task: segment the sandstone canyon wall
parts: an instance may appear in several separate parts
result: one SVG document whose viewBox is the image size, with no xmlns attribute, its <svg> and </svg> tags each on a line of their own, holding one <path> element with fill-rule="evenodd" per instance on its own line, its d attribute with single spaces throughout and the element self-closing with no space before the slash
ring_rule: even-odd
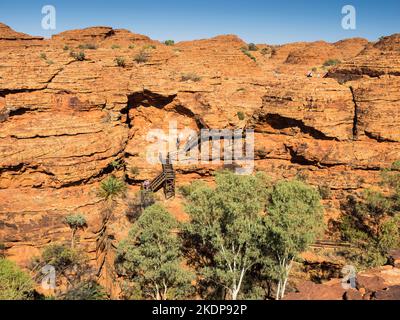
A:
<svg viewBox="0 0 400 320">
<path fill-rule="evenodd" d="M 358 193 L 380 182 L 380 171 L 400 159 L 400 34 L 386 37 L 374 44 L 359 38 L 332 43 L 296 43 L 279 46 L 259 45 L 259 50 L 246 55 L 241 49 L 247 44 L 235 36 L 229 35 L 168 46 L 141 35 L 105 27 L 63 32 L 49 39 L 24 35 L 0 23 L 0 241 L 5 243 L 7 256 L 24 265 L 48 243 L 69 241 L 70 231 L 62 221 L 66 215 L 79 212 L 86 215 L 89 227 L 80 234 L 80 243 L 96 263 L 100 265 L 96 242 L 103 227 L 102 204 L 96 193 L 99 183 L 111 173 L 125 177 L 129 184 L 128 197 L 134 195 L 143 180 L 154 178 L 161 166 L 148 164 L 145 159 L 146 135 L 152 129 L 168 130 L 168 121 L 177 121 L 179 129 L 187 127 L 197 130 L 203 127 L 223 129 L 255 128 L 255 168 L 265 172 L 274 179 L 292 178 L 300 175 L 315 186 L 326 186 L 332 191 L 324 201 L 327 221 L 340 217 L 340 208 L 349 193 Z M 212 180 L 212 173 L 220 167 L 204 164 L 176 167 L 178 186 L 196 179 Z M 108 237 L 114 245 L 125 235 L 130 225 L 124 214 L 125 200 L 119 200 L 116 210 L 108 225 Z M 179 219 L 186 219 L 179 196 L 164 203 Z M 82 51 L 76 47 L 88 44 L 96 44 L 96 49 L 85 48 L 85 61 L 77 61 L 69 51 Z M 342 63 L 328 70 L 321 68 L 328 59 L 340 59 Z M 133 58 L 145 49 L 149 60 L 138 64 Z M 183 81 L 184 74 L 197 74 L 200 81 Z M 116 64 L 116 57 L 123 57 L 127 66 L 121 67 Z M 314 77 L 308 78 L 305 73 L 315 67 Z M 112 161 L 120 161 L 124 165 L 115 169 Z"/>
</svg>

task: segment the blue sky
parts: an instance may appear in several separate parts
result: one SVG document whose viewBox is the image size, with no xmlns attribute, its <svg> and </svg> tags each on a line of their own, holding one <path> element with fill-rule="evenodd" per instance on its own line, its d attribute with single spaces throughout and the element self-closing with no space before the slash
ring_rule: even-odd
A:
<svg viewBox="0 0 400 320">
<path fill-rule="evenodd" d="M 298 41 L 326 40 L 331 42 L 350 37 L 363 37 L 374 41 L 381 36 L 400 32 L 400 0 L 394 0 L 345 0 L 273 0 L 192 0 L 141 0 L 83 1 L 71 0 L 67 1 L 49 0 L 42 1 L 32 0 L 14 0 L 10 1 L 0 0 L 0 21 L 19 31 L 34 35 L 42 35 L 47 37 L 65 30 L 100 25 L 110 26 L 116 28 L 125 28 L 158 40 L 172 39 L 176 41 L 206 38 L 221 34 L 236 34 L 248 42 L 277 44 Z M 57 29 L 51 32 L 41 29 L 42 14 L 41 10 L 44 5 L 54 5 L 57 11 Z M 349 3 L 357 9 L 357 30 L 344 30 L 341 26 L 342 15 L 341 8 Z"/>
</svg>

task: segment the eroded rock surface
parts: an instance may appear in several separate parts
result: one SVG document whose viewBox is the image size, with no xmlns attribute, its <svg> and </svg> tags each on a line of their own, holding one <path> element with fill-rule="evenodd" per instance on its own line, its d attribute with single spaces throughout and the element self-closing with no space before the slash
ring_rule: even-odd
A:
<svg viewBox="0 0 400 320">
<path fill-rule="evenodd" d="M 282 46 L 259 45 L 259 50 L 246 55 L 242 50 L 247 44 L 233 34 L 168 46 L 127 30 L 99 27 L 64 32 L 47 40 L 18 33 L 4 25 L 0 25 L 0 240 L 6 244 L 8 256 L 24 264 L 45 245 L 51 242 L 67 241 L 70 234 L 62 219 L 68 214 L 81 212 L 88 216 L 89 228 L 79 234 L 81 242 L 95 260 L 96 238 L 101 227 L 103 205 L 96 192 L 100 181 L 112 173 L 128 179 L 130 196 L 134 195 L 143 180 L 154 178 L 161 166 L 146 162 L 147 135 L 153 129 L 161 129 L 167 134 L 170 122 L 176 122 L 179 129 L 189 128 L 196 131 L 202 128 L 227 129 L 255 128 L 255 169 L 264 171 L 275 179 L 290 178 L 301 175 L 311 184 L 328 186 L 332 191 L 327 200 L 327 217 L 337 217 L 348 192 L 359 192 L 380 181 L 379 171 L 400 158 L 399 72 L 400 50 L 399 34 L 387 37 L 374 44 L 362 39 L 351 39 L 333 44 L 323 42 L 290 44 Z M 200 164 L 177 165 L 177 181 L 180 186 L 198 178 L 211 181 L 211 174 L 223 165 Z M 124 201 L 120 201 L 110 222 L 109 232 L 116 243 L 128 231 L 129 224 L 124 214 Z M 306 71 L 316 66 L 323 70 L 322 64 L 329 59 L 341 59 L 341 64 L 312 78 L 306 78 Z M 184 219 L 179 198 L 166 204 L 179 219 Z M 73 55 L 84 51 L 84 61 L 77 60 Z M 124 67 L 117 65 L 116 58 L 124 60 Z M 138 54 L 146 57 L 145 61 L 137 62 Z M 115 161 L 123 162 L 122 166 L 112 166 Z"/>
</svg>

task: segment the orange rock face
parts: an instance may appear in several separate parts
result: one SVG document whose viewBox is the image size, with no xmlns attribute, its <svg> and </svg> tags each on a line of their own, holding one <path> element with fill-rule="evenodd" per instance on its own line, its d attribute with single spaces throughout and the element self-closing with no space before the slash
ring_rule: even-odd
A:
<svg viewBox="0 0 400 320">
<path fill-rule="evenodd" d="M 142 35 L 106 27 L 99 27 L 64 32 L 47 40 L 18 33 L 4 25 L 0 25 L 0 240 L 6 244 L 8 256 L 25 264 L 46 243 L 67 241 L 71 233 L 62 221 L 67 214 L 81 212 L 88 216 L 89 228 L 80 233 L 80 241 L 95 260 L 96 238 L 100 229 L 102 204 L 96 193 L 99 183 L 111 173 L 127 177 L 130 197 L 137 191 L 142 181 L 153 178 L 160 170 L 160 165 L 146 162 L 146 150 L 149 145 L 148 134 L 152 129 L 168 133 L 170 122 L 176 122 L 179 130 L 187 128 L 197 131 L 201 128 L 224 129 L 255 128 L 255 169 L 264 171 L 275 179 L 292 178 L 301 174 L 310 184 L 330 186 L 332 193 L 326 201 L 331 206 L 328 216 L 340 215 L 340 204 L 349 192 L 359 192 L 379 182 L 379 171 L 400 158 L 399 72 L 400 50 L 399 34 L 385 38 L 374 44 L 362 39 L 351 39 L 332 44 L 323 42 L 291 44 L 277 47 L 260 45 L 258 51 L 249 51 L 249 55 L 240 49 L 247 44 L 235 36 L 229 35 L 167 46 Z M 211 173 L 224 165 L 198 164 L 176 165 L 178 186 L 196 179 L 212 180 Z M 124 214 L 124 201 L 120 201 L 109 224 L 110 237 L 117 243 L 129 228 L 129 223 Z M 310 78 L 305 74 L 312 66 L 324 70 L 322 64 L 329 59 L 340 59 L 343 63 Z M 166 204 L 179 219 L 186 219 L 183 210 L 177 207 L 177 203 Z M 84 61 L 77 60 L 72 53 L 84 52 Z M 122 161 L 123 166 L 115 167 L 112 161 Z M 124 62 L 118 66 L 116 58 Z M 146 57 L 141 62 L 138 56 Z"/>
</svg>

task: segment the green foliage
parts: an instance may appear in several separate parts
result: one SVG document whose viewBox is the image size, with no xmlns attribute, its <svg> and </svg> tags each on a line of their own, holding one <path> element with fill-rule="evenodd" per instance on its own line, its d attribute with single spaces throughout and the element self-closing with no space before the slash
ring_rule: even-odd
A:
<svg viewBox="0 0 400 320">
<path fill-rule="evenodd" d="M 245 114 L 243 112 L 239 111 L 238 113 L 237 111 L 237 116 L 239 120 L 243 121 L 245 118 Z"/>
<path fill-rule="evenodd" d="M 194 73 L 186 73 L 188 74 L 183 74 L 181 78 L 181 81 L 184 82 L 188 81 L 197 82 L 201 81 L 201 77 Z"/>
<path fill-rule="evenodd" d="M 71 57 L 78 61 L 84 61 L 85 59 L 85 53 L 83 51 L 77 52 L 79 53 L 72 51 L 71 50 L 70 55 Z"/>
<path fill-rule="evenodd" d="M 175 43 L 175 41 L 173 40 L 167 40 L 163 43 L 168 46 L 173 46 Z"/>
<path fill-rule="evenodd" d="M 383 170 L 381 175 L 383 184 L 384 184 L 388 186 L 392 189 L 392 193 L 391 197 L 394 202 L 397 203 L 398 210 L 400 210 L 400 171 L 400 161 L 395 161 L 392 165 L 390 169 Z"/>
<path fill-rule="evenodd" d="M 178 187 L 178 191 L 182 196 L 186 198 L 189 197 L 192 192 L 197 189 L 198 186 L 203 186 L 203 183 L 199 181 L 195 181 L 190 184 L 186 185 L 185 185 Z"/>
<path fill-rule="evenodd" d="M 132 287 L 140 290 L 131 293 L 131 296 L 139 296 L 146 299 L 163 300 L 177 299 L 187 297 L 191 294 L 193 288 L 190 282 L 193 278 L 188 270 L 184 270 L 181 266 L 182 262 L 180 251 L 180 242 L 177 236 L 173 232 L 178 226 L 176 220 L 161 206 L 156 204 L 146 209 L 132 228 L 127 239 L 121 242 L 118 248 L 116 262 L 116 266 L 118 271 L 137 286 Z"/>
<path fill-rule="evenodd" d="M 229 298 L 236 299 L 244 282 L 252 280 L 248 277 L 249 271 L 258 263 L 265 262 L 265 255 L 260 251 L 258 243 L 262 209 L 267 195 L 267 180 L 261 173 L 254 176 L 241 176 L 228 171 L 224 171 L 216 174 L 216 187 L 212 188 L 200 182 L 193 184 L 191 188 L 186 190 L 188 203 L 186 209 L 192 221 L 186 224 L 184 230 L 185 239 L 193 250 L 192 255 L 202 255 L 197 257 L 197 261 L 203 261 L 197 267 L 201 276 L 211 283 L 217 284 L 219 288 L 227 291 Z"/>
<path fill-rule="evenodd" d="M 392 164 L 391 169 L 394 170 L 400 171 L 400 160 L 399 160 L 397 161 L 396 161 Z"/>
<path fill-rule="evenodd" d="M 116 59 L 115 57 L 115 62 L 119 68 L 120 67 L 125 68 L 126 66 L 126 62 L 124 58 L 122 57 L 117 57 Z"/>
<path fill-rule="evenodd" d="M 88 44 L 82 44 L 77 47 L 81 50 L 87 50 L 85 49 L 92 50 L 96 50 L 98 48 L 97 45 L 90 43 L 86 43 Z"/>
<path fill-rule="evenodd" d="M 247 48 L 241 48 L 241 51 L 247 56 L 251 59 L 256 62 L 256 58 L 251 54 Z"/>
<path fill-rule="evenodd" d="M 151 44 L 149 44 L 144 46 L 143 45 L 143 50 L 150 50 L 148 49 L 152 50 L 156 49 L 156 46 Z"/>
<path fill-rule="evenodd" d="M 104 300 L 108 298 L 104 288 L 100 285 L 94 280 L 85 280 L 80 282 L 74 287 L 71 288 L 62 296 L 63 300 Z"/>
<path fill-rule="evenodd" d="M 46 247 L 43 251 L 40 260 L 35 263 L 42 265 L 50 265 L 54 267 L 57 271 L 61 271 L 67 268 L 77 264 L 81 264 L 82 260 L 82 256 L 80 252 L 66 246 L 58 244 L 53 244 Z"/>
<path fill-rule="evenodd" d="M 54 299 L 65 299 L 65 294 L 68 294 L 68 299 L 73 299 L 73 297 L 81 294 L 85 294 L 85 283 L 94 278 L 94 273 L 88 262 L 89 261 L 86 255 L 82 252 L 61 244 L 52 244 L 46 247 L 45 247 L 40 256 L 35 258 L 31 263 L 30 269 L 35 275 L 35 281 L 39 282 L 43 279 L 43 275 L 41 271 L 43 267 L 49 265 L 55 268 L 56 273 L 57 289 L 55 293 Z M 90 294 L 90 285 L 86 293 L 86 294 Z"/>
<path fill-rule="evenodd" d="M 136 45 L 132 44 L 128 46 L 129 49 L 133 49 L 136 47 L 134 46 Z"/>
<path fill-rule="evenodd" d="M 398 202 L 398 191 L 391 195 L 384 195 L 380 192 L 368 190 L 364 194 L 362 200 L 357 200 L 353 197 L 349 197 L 346 209 L 346 214 L 342 217 L 340 229 L 343 239 L 352 243 L 355 247 L 344 252 L 345 256 L 351 260 L 361 268 L 380 266 L 387 262 L 389 251 L 400 245 L 400 218 Z"/>
<path fill-rule="evenodd" d="M 148 62 L 149 58 L 149 54 L 144 51 L 139 52 L 134 58 L 134 61 L 137 63 L 144 63 Z"/>
<path fill-rule="evenodd" d="M 78 229 L 82 229 L 86 226 L 87 226 L 86 218 L 82 215 L 80 214 L 76 214 L 74 215 L 68 215 L 64 220 L 64 221 L 71 229 L 72 230 L 71 247 L 74 248 L 75 242 L 75 235 Z"/>
<path fill-rule="evenodd" d="M 111 175 L 110 177 L 105 180 L 101 182 L 100 188 L 97 195 L 105 200 L 113 199 L 121 195 L 125 192 L 126 188 L 126 186 L 124 182 L 115 177 L 115 176 Z"/>
<path fill-rule="evenodd" d="M 293 261 L 313 243 L 318 235 L 323 231 L 323 212 L 318 191 L 303 182 L 296 180 L 291 181 L 282 181 L 277 183 L 273 188 L 268 198 L 267 213 L 263 218 L 264 222 L 264 230 L 260 242 L 270 254 L 274 262 L 274 266 L 273 270 L 268 270 L 278 281 L 277 299 L 283 298 L 287 282 L 292 266 Z"/>
<path fill-rule="evenodd" d="M 323 64 L 323 66 L 327 67 L 334 66 L 335 66 L 341 63 L 341 61 L 337 59 L 330 59 L 326 61 Z"/>
<path fill-rule="evenodd" d="M 301 181 L 295 180 L 290 181 L 279 181 L 273 188 L 268 198 L 267 211 L 264 221 L 270 234 L 274 240 L 281 240 L 276 243 L 272 243 L 272 250 L 277 253 L 286 255 L 290 258 L 294 258 L 300 253 L 306 250 L 308 246 L 314 242 L 316 238 L 323 230 L 323 209 L 320 202 L 321 198 L 317 190 Z"/>
<path fill-rule="evenodd" d="M 41 53 L 39 57 L 41 58 L 39 59 L 46 60 L 47 60 L 47 55 L 45 53 Z"/>
<path fill-rule="evenodd" d="M 67 45 L 66 44 L 63 48 L 64 51 L 69 51 L 70 49 L 71 48 Z"/>
<path fill-rule="evenodd" d="M 25 300 L 32 299 L 34 291 L 34 283 L 28 274 L 21 270 L 14 262 L 1 258 L 0 259 L 0 300 Z"/>
<path fill-rule="evenodd" d="M 121 48 L 120 45 L 115 45 L 115 44 L 111 46 L 111 49 L 114 49 L 112 50 L 116 49 L 120 49 Z"/>
<path fill-rule="evenodd" d="M 125 164 L 124 160 L 120 159 L 118 159 L 113 161 L 112 161 L 110 165 L 111 165 L 111 167 L 115 170 L 120 170 L 124 168 Z"/>
<path fill-rule="evenodd" d="M 65 223 L 72 229 L 77 229 L 84 228 L 87 224 L 86 220 L 84 216 L 80 214 L 76 214 L 74 215 L 68 215 L 65 219 Z"/>
<path fill-rule="evenodd" d="M 248 46 L 248 50 L 251 51 L 258 51 L 258 47 L 253 43 L 249 43 Z"/>
</svg>

